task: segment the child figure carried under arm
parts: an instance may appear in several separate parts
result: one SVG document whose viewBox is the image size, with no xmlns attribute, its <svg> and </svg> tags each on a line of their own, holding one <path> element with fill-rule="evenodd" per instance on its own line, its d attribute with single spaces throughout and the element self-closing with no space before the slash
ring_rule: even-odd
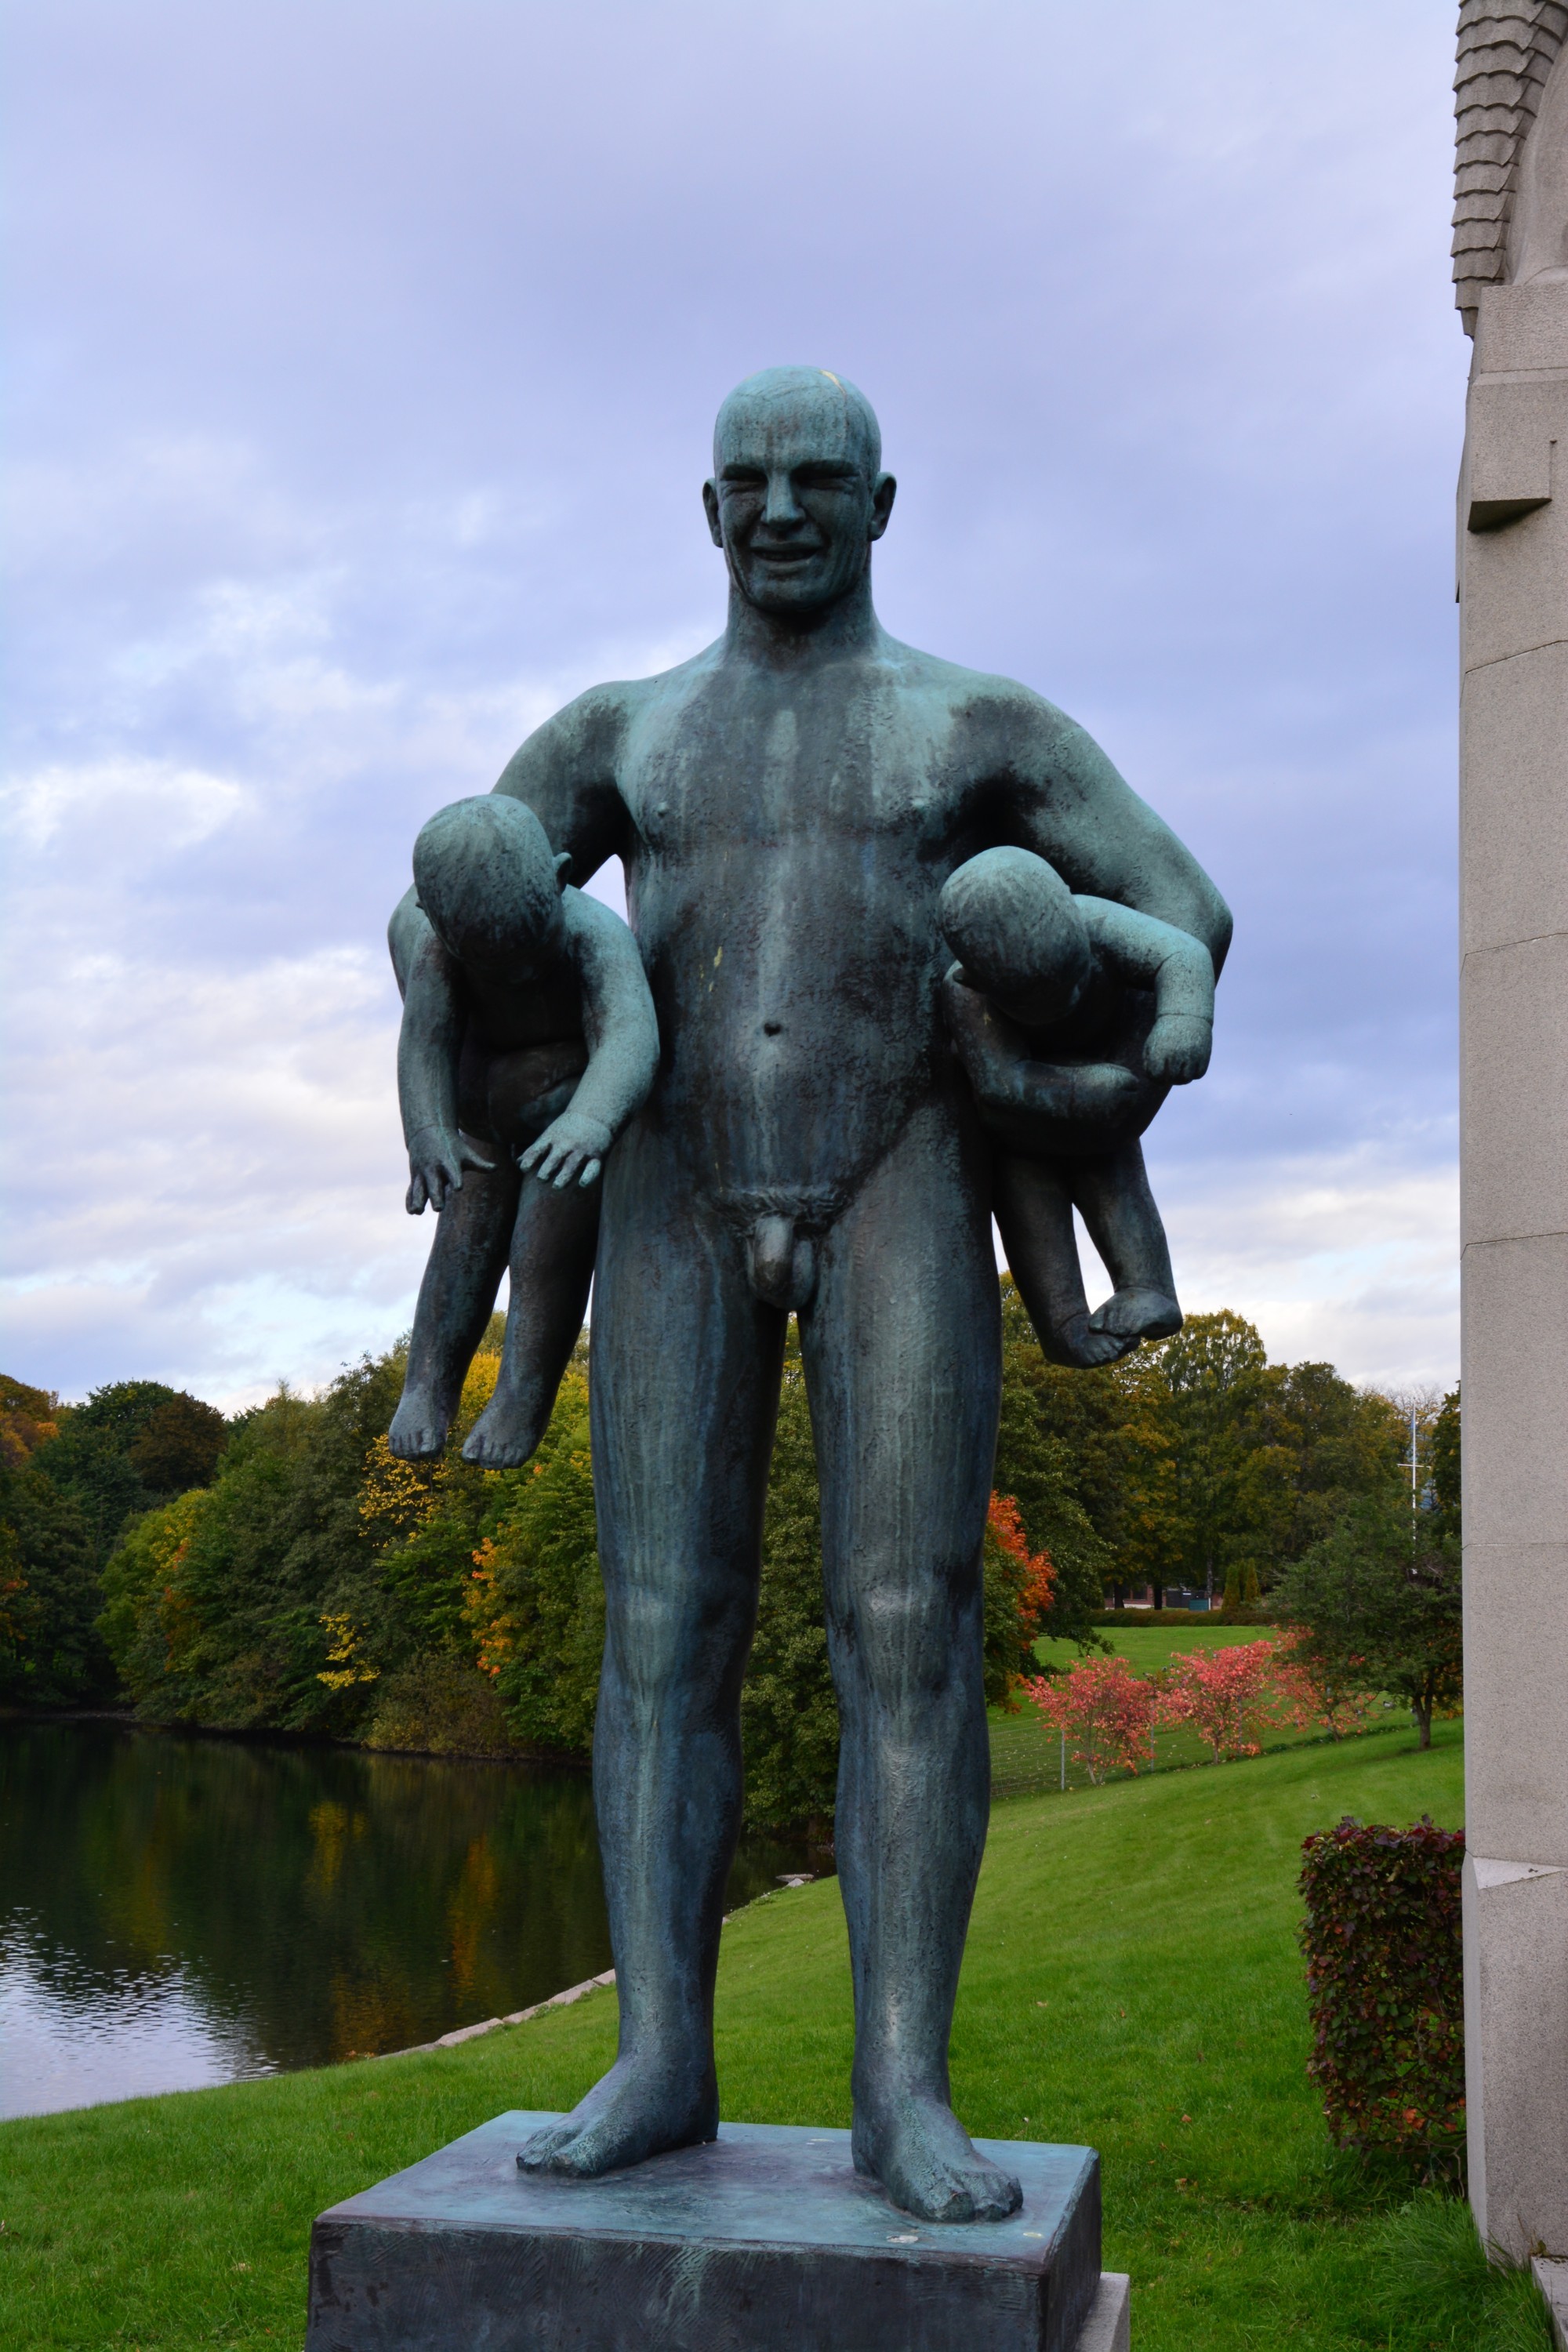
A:
<svg viewBox="0 0 1568 2352">
<path fill-rule="evenodd" d="M 542 825 L 522 802 L 493 794 L 461 801 L 440 812 L 421 830 L 414 850 L 415 887 L 393 915 L 388 940 L 405 1004 L 398 1055 L 399 1097 L 410 1161 L 409 1213 L 433 1206 L 439 1219 L 416 1307 L 405 1387 L 387 1442 L 405 1460 L 440 1453 L 509 1260 L 511 1288 L 497 1389 L 463 1447 L 464 1458 L 496 1469 L 523 1463 L 537 1446 L 584 1315 L 596 1247 L 601 1166 L 616 1136 L 647 1096 L 659 1056 L 657 1022 L 637 945 L 626 925 L 608 908 L 563 882 Z"/>
<path fill-rule="evenodd" d="M 994 1209 L 1012 1273 L 1047 1355 L 1078 1367 L 1112 1361 L 1146 1339 L 1172 1335 L 1182 1324 L 1163 1226 L 1149 1186 L 1139 1139 L 1171 1087 L 1202 1076 L 1212 1048 L 1215 973 L 1207 949 L 1187 933 L 1109 900 L 1073 895 L 1047 862 L 1021 848 L 987 850 L 953 871 L 943 890 L 939 919 L 958 961 L 944 982 L 948 1021 L 986 1124 L 997 1139 Z M 1111 1297 L 1091 1315 L 1084 1290 L 1072 1213 L 1076 1205 L 1115 1286 Z"/>
</svg>

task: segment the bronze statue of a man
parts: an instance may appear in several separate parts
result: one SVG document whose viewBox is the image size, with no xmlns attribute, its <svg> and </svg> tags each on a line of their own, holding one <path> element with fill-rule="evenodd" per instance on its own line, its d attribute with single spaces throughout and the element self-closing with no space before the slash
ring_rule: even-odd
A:
<svg viewBox="0 0 1568 2352">
<path fill-rule="evenodd" d="M 990 1148 L 943 1020 L 938 898 L 954 866 L 986 847 L 1011 844 L 1046 857 L 1071 887 L 1162 919 L 1224 957 L 1230 918 L 1201 868 L 1078 725 L 1024 687 L 944 663 L 888 637 L 872 609 L 869 557 L 894 505 L 871 407 L 850 384 L 825 371 L 790 367 L 752 377 L 723 404 L 704 505 L 731 577 L 727 628 L 711 647 L 664 676 L 591 690 L 528 739 L 496 786 L 532 808 L 578 884 L 617 854 L 662 1038 L 654 1091 L 609 1158 L 593 1309 L 592 1443 L 609 1622 L 595 1736 L 595 1784 L 621 2015 L 618 2060 L 574 2113 L 520 2155 L 525 2168 L 591 2176 L 715 2134 L 720 2115 L 710 2024 L 724 1888 L 741 1814 L 740 1689 L 756 1610 L 764 1496 L 788 1312 L 797 1313 L 820 1471 L 827 1630 L 842 1726 L 837 1854 L 854 1971 L 854 2159 L 906 2211 L 934 2221 L 996 2218 L 1016 2209 L 1018 2185 L 978 2154 L 950 2107 L 947 2043 L 988 1812 L 988 1748 L 982 1686 L 982 1543 L 997 1424 L 1000 1357 Z"/>
</svg>

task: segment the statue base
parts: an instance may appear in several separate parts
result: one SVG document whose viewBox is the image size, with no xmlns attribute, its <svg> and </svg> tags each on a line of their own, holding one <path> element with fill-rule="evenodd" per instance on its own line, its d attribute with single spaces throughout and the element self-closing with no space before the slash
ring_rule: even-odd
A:
<svg viewBox="0 0 1568 2352">
<path fill-rule="evenodd" d="M 982 2151 L 1022 2180 L 1024 2207 L 1006 2222 L 938 2226 L 905 2217 L 852 2168 L 848 2132 L 726 2124 L 716 2143 L 679 2151 L 588 2183 L 523 2175 L 516 2150 L 553 2116 L 516 2111 L 498 2117 L 427 2158 L 321 2215 L 312 2231 L 307 2352 L 1123 2352 L 1127 2282 L 1100 2277 L 1100 2158 L 1086 2147 L 981 2141 Z"/>
</svg>

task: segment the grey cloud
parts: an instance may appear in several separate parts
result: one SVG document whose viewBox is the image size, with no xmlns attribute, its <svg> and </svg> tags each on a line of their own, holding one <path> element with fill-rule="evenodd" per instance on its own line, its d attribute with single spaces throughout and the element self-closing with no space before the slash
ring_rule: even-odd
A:
<svg viewBox="0 0 1568 2352">
<path fill-rule="evenodd" d="M 1087 11 L 1050 0 L 806 0 L 784 13 L 715 1 L 275 1 L 262 11 L 58 0 L 11 20 L 14 390 L 10 771 L 25 789 L 10 937 L 31 995 L 11 1122 L 26 1181 L 12 1369 L 68 1388 L 140 1370 L 228 1391 L 286 1370 L 311 1378 L 405 1321 L 421 1234 L 400 1220 L 381 927 L 423 814 L 489 780 L 529 726 L 582 685 L 684 655 L 720 625 L 722 581 L 696 504 L 716 399 L 754 365 L 800 356 L 843 368 L 877 401 L 901 499 L 878 571 L 887 625 L 958 658 L 1024 677 L 1080 717 L 1212 867 L 1239 916 L 1214 1077 L 1167 1115 L 1155 1156 L 1180 1201 L 1238 1185 L 1275 1201 L 1285 1168 L 1371 1152 L 1388 1189 L 1452 1167 L 1452 488 L 1466 353 L 1447 289 L 1449 32 L 1416 0 L 1332 0 L 1299 13 L 1223 0 Z M 264 1084 L 227 1090 L 295 1002 L 279 974 L 330 969 L 365 976 L 311 1063 L 310 1213 L 287 1206 L 298 1137 Z M 69 1106 L 110 1084 L 133 1192 Z M 1211 1305 L 1245 1280 L 1192 1223 L 1191 1297 Z M 24 832 L 40 777 L 79 814 L 46 841 Z M 222 823 L 190 835 L 192 776 L 237 794 Z M 235 1034 L 166 1018 L 183 998 L 225 1010 Z M 101 999 L 68 976 L 98 957 L 118 975 Z M 334 1053 L 347 1058 L 350 1115 L 330 1111 Z M 1283 1264 L 1305 1246 L 1284 1213 L 1270 1230 Z"/>
</svg>

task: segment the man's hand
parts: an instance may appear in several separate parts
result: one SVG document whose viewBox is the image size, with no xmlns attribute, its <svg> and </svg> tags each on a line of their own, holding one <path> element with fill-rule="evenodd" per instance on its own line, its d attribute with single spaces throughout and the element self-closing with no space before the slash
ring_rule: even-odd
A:
<svg viewBox="0 0 1568 2352">
<path fill-rule="evenodd" d="M 1159 1084 L 1184 1085 L 1202 1077 L 1208 1067 L 1212 1048 L 1213 1023 L 1197 1015 L 1180 1013 L 1161 1016 L 1151 1027 L 1144 1047 L 1143 1059 L 1148 1076 Z"/>
<path fill-rule="evenodd" d="M 601 1123 L 567 1109 L 521 1155 L 520 1167 L 560 1189 L 568 1187 L 574 1176 L 582 1188 L 591 1187 L 600 1175 L 603 1160 L 613 1140 L 611 1130 Z"/>
<path fill-rule="evenodd" d="M 421 1214 L 427 1202 L 439 1214 L 450 1193 L 461 1189 L 464 1168 L 489 1171 L 496 1164 L 480 1157 L 461 1134 L 441 1126 L 427 1126 L 416 1132 L 409 1143 L 411 1179 L 405 1203 L 410 1215 Z"/>
</svg>

